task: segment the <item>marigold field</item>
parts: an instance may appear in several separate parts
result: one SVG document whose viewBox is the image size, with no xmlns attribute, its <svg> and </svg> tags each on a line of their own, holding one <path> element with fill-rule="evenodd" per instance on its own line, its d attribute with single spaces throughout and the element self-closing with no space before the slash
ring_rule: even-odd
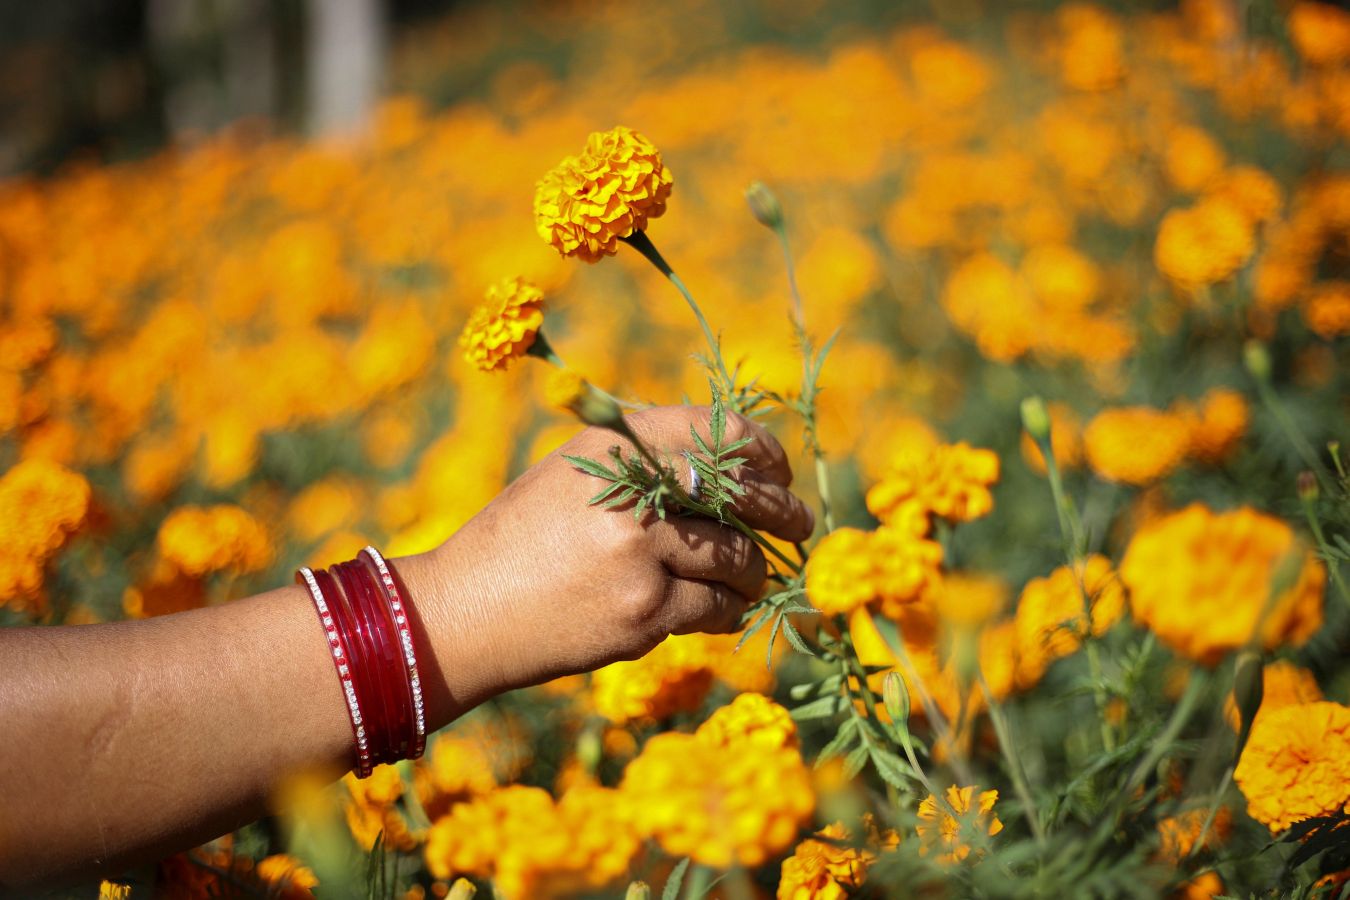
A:
<svg viewBox="0 0 1350 900">
<path fill-rule="evenodd" d="M 805 547 L 772 543 L 774 576 L 744 635 L 671 637 L 645 658 L 502 696 L 430 738 L 426 757 L 321 789 L 297 783 L 283 814 L 124 878 L 133 895 L 211 896 L 548 897 L 788 898 L 901 897 L 1339 897 L 1350 891 L 1350 489 L 1345 452 L 1350 314 L 1350 14 L 1329 4 L 1186 0 L 1175 8 L 937 4 L 921 13 L 809 2 L 484 6 L 457 13 L 398 49 L 395 93 L 362 136 L 306 142 L 250 124 L 129 162 L 74 161 L 53 175 L 0 183 L 0 625 L 72 624 L 156 616 L 287 584 L 298 564 L 329 564 L 373 541 L 393 557 L 434 547 L 613 396 L 643 404 L 717 403 L 757 414 L 784 442 L 820 525 Z M 479 95 L 441 104 L 438 84 L 473 75 Z"/>
</svg>

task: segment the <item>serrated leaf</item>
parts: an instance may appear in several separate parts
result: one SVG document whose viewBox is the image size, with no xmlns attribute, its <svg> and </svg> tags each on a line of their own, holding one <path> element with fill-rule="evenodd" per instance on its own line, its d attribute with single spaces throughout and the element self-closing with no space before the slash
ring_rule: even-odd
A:
<svg viewBox="0 0 1350 900">
<path fill-rule="evenodd" d="M 870 757 L 878 773 L 885 781 L 898 789 L 905 790 L 909 789 L 915 777 L 913 770 L 910 765 L 895 754 L 881 748 L 873 747 L 870 752 Z"/>
<path fill-rule="evenodd" d="M 780 610 L 774 618 L 774 624 L 769 636 L 766 654 L 766 666 L 771 668 L 773 651 L 776 644 L 776 638 L 784 620 L 784 617 Z"/>
<path fill-rule="evenodd" d="M 842 675 L 835 673 L 815 682 L 794 685 L 789 691 L 789 696 L 795 700 L 801 700 L 814 694 L 818 696 L 827 693 L 838 691 L 843 682 Z"/>
<path fill-rule="evenodd" d="M 792 647 L 800 653 L 814 658 L 818 655 L 805 641 L 792 623 L 784 617 L 783 633 Z"/>
<path fill-rule="evenodd" d="M 845 701 L 842 696 L 826 696 L 797 707 L 790 711 L 791 718 L 797 721 L 807 721 L 832 717 L 843 711 Z"/>
<path fill-rule="evenodd" d="M 621 480 L 621 476 L 616 472 L 611 470 L 598 461 L 584 457 L 568 455 L 564 455 L 564 459 L 574 466 L 587 474 L 615 481 Z"/>
<path fill-rule="evenodd" d="M 818 769 L 833 758 L 845 753 L 850 745 L 856 740 L 858 720 L 850 717 L 840 728 L 836 735 L 820 750 L 813 767 Z"/>
<path fill-rule="evenodd" d="M 748 457 L 732 457 L 719 460 L 715 467 L 720 471 L 727 471 L 748 462 Z"/>
<path fill-rule="evenodd" d="M 690 864 L 690 859 L 686 857 L 675 866 L 667 880 L 662 893 L 662 900 L 678 900 L 679 895 L 686 872 Z"/>
<path fill-rule="evenodd" d="M 628 501 L 638 493 L 637 487 L 630 486 L 618 495 L 610 499 L 604 503 L 604 507 L 610 509 L 617 507 Z"/>
<path fill-rule="evenodd" d="M 868 746 L 860 745 L 851 752 L 845 759 L 842 769 L 842 778 L 846 781 L 851 781 L 862 769 L 869 757 Z"/>
</svg>

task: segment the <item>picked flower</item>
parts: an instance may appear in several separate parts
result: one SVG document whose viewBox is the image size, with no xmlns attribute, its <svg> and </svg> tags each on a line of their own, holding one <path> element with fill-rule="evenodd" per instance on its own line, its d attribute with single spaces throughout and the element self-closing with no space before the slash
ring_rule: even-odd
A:
<svg viewBox="0 0 1350 900">
<path fill-rule="evenodd" d="M 614 399 L 595 388 L 583 377 L 571 369 L 559 368 L 550 372 L 545 388 L 546 398 L 552 406 L 572 412 L 587 424 L 613 428 L 619 428 L 622 424 L 622 412 Z"/>
<path fill-rule="evenodd" d="M 607 131 L 591 133 L 581 154 L 565 158 L 538 182 L 534 202 L 537 232 L 563 256 L 576 256 L 592 263 L 617 252 L 617 242 L 645 229 L 648 219 L 662 215 L 674 181 L 655 146 L 642 135 L 623 125 Z"/>
<path fill-rule="evenodd" d="M 513 360 L 527 354 L 535 344 L 543 321 L 544 296 L 540 288 L 519 277 L 507 278 L 489 287 L 484 300 L 471 314 L 459 341 L 466 359 L 481 371 L 504 370 Z"/>
</svg>

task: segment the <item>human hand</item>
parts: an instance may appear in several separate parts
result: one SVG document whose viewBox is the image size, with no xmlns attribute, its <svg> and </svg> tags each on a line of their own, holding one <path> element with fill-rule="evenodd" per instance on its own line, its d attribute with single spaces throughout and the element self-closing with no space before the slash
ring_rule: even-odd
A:
<svg viewBox="0 0 1350 900">
<path fill-rule="evenodd" d="M 441 662 L 451 689 L 463 701 L 480 702 L 481 696 L 642 656 L 671 634 L 734 631 L 746 609 L 760 597 L 767 573 L 764 554 L 751 539 L 723 524 L 705 518 L 668 514 L 664 522 L 650 511 L 635 519 L 631 508 L 608 509 L 587 504 L 604 483 L 576 469 L 563 455 L 607 460 L 611 446 L 632 447 L 612 430 L 590 427 L 527 471 L 435 552 L 399 562 L 400 569 L 415 570 L 428 598 L 414 596 L 431 639 L 450 648 Z M 764 428 L 739 416 L 728 415 L 726 442 L 750 436 L 754 440 L 736 453 L 748 461 L 731 475 L 747 489 L 733 510 L 748 526 L 794 542 L 806 539 L 815 527 L 811 510 L 787 489 L 793 475 L 782 447 Z M 682 481 L 689 477 L 679 455 L 694 448 L 689 425 L 708 435 L 709 411 L 705 408 L 670 407 L 645 410 L 626 417 L 633 432 L 658 457 L 673 459 Z M 456 691 L 456 677 L 466 684 Z"/>
</svg>

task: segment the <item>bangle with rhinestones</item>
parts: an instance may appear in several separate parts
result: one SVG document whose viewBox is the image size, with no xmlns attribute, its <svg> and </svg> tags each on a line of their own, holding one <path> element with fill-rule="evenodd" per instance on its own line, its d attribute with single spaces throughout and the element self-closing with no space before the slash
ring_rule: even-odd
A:
<svg viewBox="0 0 1350 900">
<path fill-rule="evenodd" d="M 296 581 L 306 586 L 313 601 L 328 642 L 328 647 L 342 687 L 352 726 L 354 742 L 356 748 L 358 772 L 369 772 L 371 767 L 369 750 L 359 701 L 356 694 L 351 661 L 347 654 L 347 642 L 343 638 L 343 632 L 333 614 L 329 601 L 313 571 L 307 567 L 301 567 L 297 572 Z"/>
<path fill-rule="evenodd" d="M 410 612 L 402 588 L 392 569 L 377 549 L 368 545 L 360 552 L 366 562 L 374 567 L 378 583 L 393 619 L 403 660 L 409 697 L 412 709 L 412 726 L 408 759 L 421 758 L 425 748 L 426 729 L 424 701 L 415 645 L 412 634 Z"/>
</svg>

